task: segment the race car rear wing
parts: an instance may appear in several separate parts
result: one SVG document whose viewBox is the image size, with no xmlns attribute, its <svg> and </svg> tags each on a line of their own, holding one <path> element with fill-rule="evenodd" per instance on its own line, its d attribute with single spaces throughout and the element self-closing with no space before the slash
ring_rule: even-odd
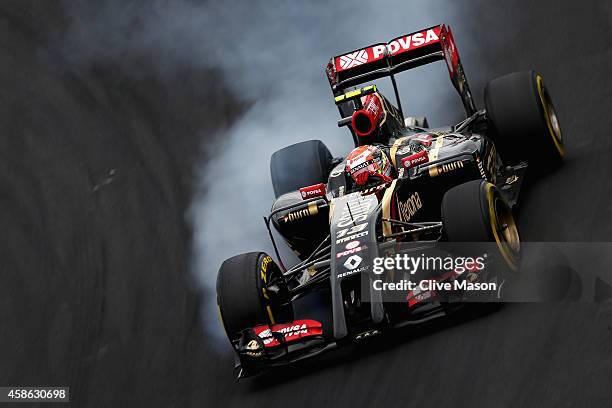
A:
<svg viewBox="0 0 612 408">
<path fill-rule="evenodd" d="M 451 81 L 461 97 L 466 113 L 468 117 L 474 114 L 476 110 L 454 41 L 450 27 L 442 24 L 396 38 L 387 43 L 379 43 L 344 54 L 332 58 L 326 68 L 326 73 L 335 97 L 342 95 L 347 88 L 387 76 L 391 77 L 399 110 L 403 113 L 394 74 L 439 60 L 445 60 L 447 65 Z"/>
</svg>

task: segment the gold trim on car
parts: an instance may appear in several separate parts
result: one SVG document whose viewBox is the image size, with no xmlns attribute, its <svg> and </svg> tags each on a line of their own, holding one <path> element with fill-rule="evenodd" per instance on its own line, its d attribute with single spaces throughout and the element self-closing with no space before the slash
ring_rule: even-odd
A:
<svg viewBox="0 0 612 408">
<path fill-rule="evenodd" d="M 392 234 L 392 224 L 388 221 L 383 221 L 391 219 L 391 202 L 394 192 L 396 185 L 397 180 L 396 178 L 386 190 L 383 196 L 382 201 L 382 218 L 384 219 L 382 222 L 382 227 L 383 237 L 386 237 Z"/>
<path fill-rule="evenodd" d="M 396 155 L 397 151 L 401 144 L 407 137 L 402 137 L 397 139 L 396 139 L 389 151 L 390 153 L 391 159 L 394 166 L 397 170 Z"/>
<path fill-rule="evenodd" d="M 439 151 L 442 148 L 444 140 L 444 136 L 438 136 L 435 141 L 434 143 L 434 147 L 430 150 L 428 154 L 429 158 L 429 161 L 434 161 L 438 159 Z"/>
</svg>

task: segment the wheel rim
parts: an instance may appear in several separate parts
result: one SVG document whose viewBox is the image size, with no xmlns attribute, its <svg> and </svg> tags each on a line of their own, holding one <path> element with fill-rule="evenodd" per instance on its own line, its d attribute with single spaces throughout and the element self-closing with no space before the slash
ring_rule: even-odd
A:
<svg viewBox="0 0 612 408">
<path fill-rule="evenodd" d="M 562 158 L 564 155 L 564 151 L 562 135 L 560 124 L 551 97 L 543 83 L 542 77 L 538 75 L 537 78 L 537 84 L 538 92 L 544 111 L 545 118 L 548 130 L 557 151 Z"/>
<path fill-rule="evenodd" d="M 502 242 L 508 245 L 509 249 L 517 255 L 520 250 L 520 241 L 515 221 L 513 216 L 505 202 L 496 196 L 495 201 L 496 227 L 500 233 L 500 237 Z"/>
<path fill-rule="evenodd" d="M 490 222 L 495 241 L 503 257 L 510 268 L 514 271 L 518 270 L 520 247 L 520 239 L 514 218 L 510 209 L 504 200 L 496 194 L 494 185 L 489 184 L 488 195 Z"/>
</svg>

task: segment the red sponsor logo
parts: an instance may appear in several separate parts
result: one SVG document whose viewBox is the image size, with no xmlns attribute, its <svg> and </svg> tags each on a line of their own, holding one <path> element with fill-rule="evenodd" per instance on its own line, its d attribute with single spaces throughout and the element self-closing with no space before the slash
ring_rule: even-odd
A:
<svg viewBox="0 0 612 408">
<path fill-rule="evenodd" d="M 393 56 L 419 48 L 440 41 L 440 34 L 441 26 L 437 26 L 430 29 L 425 30 L 408 35 L 399 37 L 386 44 L 378 44 L 336 57 L 334 61 L 335 65 L 336 71 L 339 72 L 382 59 L 386 54 Z"/>
<path fill-rule="evenodd" d="M 427 162 L 429 161 L 428 155 L 427 151 L 423 150 L 422 151 L 406 157 L 401 160 L 403 167 L 408 169 Z"/>
<path fill-rule="evenodd" d="M 299 190 L 303 199 L 308 199 L 314 197 L 324 196 L 326 193 L 326 187 L 324 183 L 320 183 L 320 184 L 313 185 L 305 187 L 300 188 Z"/>
<path fill-rule="evenodd" d="M 322 335 L 322 325 L 319 321 L 305 319 L 307 320 L 296 320 L 289 323 L 273 325 L 272 326 L 266 325 L 257 326 L 252 329 L 255 335 L 262 339 L 264 347 L 274 347 L 281 344 L 277 337 L 282 336 L 284 342 L 292 342 L 304 338 L 320 335 Z"/>
<path fill-rule="evenodd" d="M 359 247 L 354 247 L 338 253 L 336 255 L 337 258 L 341 258 L 341 257 L 356 253 L 361 251 L 367 249 L 367 246 L 357 246 Z"/>
</svg>

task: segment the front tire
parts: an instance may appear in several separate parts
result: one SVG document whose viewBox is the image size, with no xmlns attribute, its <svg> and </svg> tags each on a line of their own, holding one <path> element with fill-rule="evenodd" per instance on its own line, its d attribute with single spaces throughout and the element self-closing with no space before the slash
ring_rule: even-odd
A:
<svg viewBox="0 0 612 408">
<path fill-rule="evenodd" d="M 512 270 L 517 271 L 519 262 L 520 240 L 517 228 L 511 210 L 494 185 L 484 180 L 478 179 L 453 187 L 446 192 L 442 200 L 441 211 L 444 233 L 447 239 L 452 242 L 468 242 L 472 243 L 487 242 L 495 242 L 505 262 Z"/>
<path fill-rule="evenodd" d="M 484 97 L 486 110 L 490 129 L 489 135 L 493 138 L 503 158 L 511 162 L 528 160 L 531 167 L 535 167 L 541 170 L 551 170 L 561 164 L 565 154 L 564 145 L 560 124 L 549 92 L 541 75 L 533 71 L 526 71 L 509 74 L 495 79 L 487 84 Z"/>
<path fill-rule="evenodd" d="M 222 322 L 230 342 L 239 338 L 240 331 L 262 324 L 275 324 L 279 322 L 289 321 L 293 319 L 293 312 L 291 303 L 288 296 L 286 283 L 281 271 L 271 257 L 262 252 L 253 252 L 235 256 L 224 261 L 219 270 L 217 278 L 217 301 Z"/>
</svg>

